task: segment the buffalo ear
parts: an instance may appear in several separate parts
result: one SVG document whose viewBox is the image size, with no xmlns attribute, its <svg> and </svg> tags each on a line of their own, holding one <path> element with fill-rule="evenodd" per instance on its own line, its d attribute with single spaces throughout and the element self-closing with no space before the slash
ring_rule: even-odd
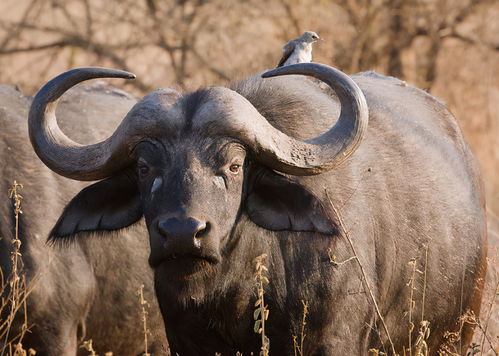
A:
<svg viewBox="0 0 499 356">
<path fill-rule="evenodd" d="M 301 185 L 285 177 L 267 169 L 261 168 L 250 180 L 247 197 L 245 205 L 246 211 L 251 220 L 258 225 L 269 230 L 279 231 L 283 230 L 294 231 L 316 232 L 326 234 L 337 234 L 337 226 L 328 214 L 321 201 L 316 196 Z"/>
<path fill-rule="evenodd" d="M 111 177 L 87 187 L 75 196 L 66 207 L 49 235 L 49 239 L 53 241 L 69 237 L 80 232 L 103 231 L 111 231 L 120 229 L 131 225 L 139 220 L 143 214 L 138 187 L 133 173 L 129 170 L 125 170 Z"/>
</svg>

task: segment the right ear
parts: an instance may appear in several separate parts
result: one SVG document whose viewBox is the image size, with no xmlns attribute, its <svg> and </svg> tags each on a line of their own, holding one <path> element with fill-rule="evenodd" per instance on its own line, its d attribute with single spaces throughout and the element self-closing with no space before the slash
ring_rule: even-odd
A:
<svg viewBox="0 0 499 356">
<path fill-rule="evenodd" d="M 142 217 L 143 213 L 140 197 L 135 175 L 129 168 L 111 177 L 87 187 L 77 194 L 65 208 L 49 236 L 49 240 L 53 241 L 70 238 L 75 234 L 81 232 L 104 231 L 112 231 L 124 228 L 131 225 L 136 222 Z"/>
<path fill-rule="evenodd" d="M 290 231 L 318 232 L 324 234 L 333 235 L 338 233 L 338 228 L 336 223 L 331 217 L 321 200 L 301 185 L 280 174 L 265 168 L 255 169 L 256 173 L 252 176 L 248 194 L 245 204 L 247 214 L 254 223 L 268 230 L 279 231 L 285 230 Z"/>
</svg>

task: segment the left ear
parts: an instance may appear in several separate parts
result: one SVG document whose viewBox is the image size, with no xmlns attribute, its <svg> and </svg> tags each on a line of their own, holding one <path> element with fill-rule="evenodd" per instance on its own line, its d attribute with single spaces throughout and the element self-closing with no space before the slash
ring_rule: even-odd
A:
<svg viewBox="0 0 499 356">
<path fill-rule="evenodd" d="M 135 176 L 130 170 L 125 170 L 102 181 L 96 183 L 85 188 L 73 198 L 66 207 L 49 235 L 49 239 L 53 241 L 68 238 L 75 234 L 80 232 L 103 231 L 111 231 L 124 228 L 136 222 L 142 217 L 143 213 L 140 197 Z"/>
<path fill-rule="evenodd" d="M 316 232 L 326 234 L 334 234 L 338 231 L 337 226 L 332 220 L 328 214 L 322 202 L 316 196 L 301 185 L 279 174 L 267 169 L 261 168 L 257 173 L 252 176 L 248 188 L 247 198 L 245 204 L 246 211 L 251 220 L 258 225 L 269 230 L 279 231 L 283 230 L 294 231 Z"/>
</svg>

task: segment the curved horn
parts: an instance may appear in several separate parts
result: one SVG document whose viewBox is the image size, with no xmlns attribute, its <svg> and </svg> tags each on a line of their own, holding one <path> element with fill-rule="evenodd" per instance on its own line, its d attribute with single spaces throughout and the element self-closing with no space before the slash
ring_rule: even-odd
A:
<svg viewBox="0 0 499 356">
<path fill-rule="evenodd" d="M 368 123 L 368 109 L 366 100 L 361 90 L 351 78 L 342 72 L 326 65 L 314 63 L 303 63 L 281 67 L 264 73 L 261 77 L 265 78 L 277 76 L 298 74 L 312 76 L 326 83 L 336 92 L 341 104 L 341 112 L 337 123 L 329 130 L 320 136 L 306 140 L 301 140 L 287 136 L 267 123 L 264 130 L 268 133 L 260 137 L 256 137 L 256 145 L 255 149 L 259 160 L 277 170 L 286 173 L 294 175 L 313 175 L 327 171 L 339 165 L 357 149 L 366 131 Z"/>
<path fill-rule="evenodd" d="M 41 160 L 51 169 L 61 175 L 78 180 L 96 180 L 104 178 L 125 166 L 129 160 L 124 140 L 115 139 L 116 132 L 109 138 L 99 143 L 84 146 L 73 141 L 62 132 L 57 123 L 55 112 L 58 99 L 68 90 L 75 85 L 86 80 L 98 78 L 118 78 L 133 79 L 136 75 L 124 71 L 93 67 L 74 69 L 61 74 L 44 85 L 36 95 L 32 103 L 29 114 L 29 131 L 30 139 L 35 151 Z"/>
</svg>

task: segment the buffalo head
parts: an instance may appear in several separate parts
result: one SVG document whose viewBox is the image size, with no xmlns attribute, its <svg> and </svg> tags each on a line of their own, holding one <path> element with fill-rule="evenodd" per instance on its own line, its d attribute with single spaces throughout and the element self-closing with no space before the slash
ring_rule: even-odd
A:
<svg viewBox="0 0 499 356">
<path fill-rule="evenodd" d="M 320 136 L 304 140 L 291 137 L 276 128 L 243 96 L 231 89 L 220 87 L 207 88 L 185 95 L 166 89 L 152 92 L 135 105 L 112 135 L 103 142 L 85 146 L 75 143 L 61 132 L 55 118 L 56 100 L 69 88 L 83 80 L 106 77 L 134 78 L 130 73 L 102 68 L 82 68 L 63 73 L 45 85 L 35 97 L 29 116 L 30 139 L 38 155 L 46 165 L 58 174 L 77 180 L 102 180 L 82 190 L 69 204 L 52 231 L 52 239 L 71 236 L 78 232 L 116 230 L 131 225 L 144 215 L 150 236 L 151 252 L 149 261 L 152 267 L 164 266 L 177 272 L 169 275 L 186 279 L 201 271 L 207 272 L 221 261 L 230 245 L 230 236 L 242 211 L 256 224 L 270 230 L 311 231 L 332 234 L 334 225 L 321 203 L 314 195 L 285 175 L 312 175 L 324 172 L 338 165 L 357 148 L 366 130 L 368 117 L 367 106 L 362 92 L 348 76 L 328 66 L 308 63 L 279 68 L 262 75 L 266 77 L 294 74 L 310 75 L 326 83 L 335 91 L 341 104 L 341 114 L 335 125 Z"/>
</svg>

